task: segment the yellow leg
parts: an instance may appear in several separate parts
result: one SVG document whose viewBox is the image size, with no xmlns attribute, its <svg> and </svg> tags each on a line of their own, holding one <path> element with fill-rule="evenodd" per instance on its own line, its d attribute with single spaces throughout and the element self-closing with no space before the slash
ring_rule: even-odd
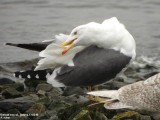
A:
<svg viewBox="0 0 160 120">
<path fill-rule="evenodd" d="M 88 95 L 88 99 L 91 101 L 94 101 L 94 97 L 92 95 Z M 88 86 L 88 92 L 91 92 L 93 88 L 92 86 Z"/>
<path fill-rule="evenodd" d="M 91 92 L 92 90 L 92 86 L 88 86 L 88 92 Z"/>
</svg>

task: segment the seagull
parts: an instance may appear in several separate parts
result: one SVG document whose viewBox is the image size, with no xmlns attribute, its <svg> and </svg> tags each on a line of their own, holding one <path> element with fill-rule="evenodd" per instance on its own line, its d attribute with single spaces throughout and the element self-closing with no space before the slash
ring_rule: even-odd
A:
<svg viewBox="0 0 160 120">
<path fill-rule="evenodd" d="M 19 71 L 15 73 L 15 77 L 18 77 L 30 79 L 44 79 L 54 87 L 77 86 L 93 86 L 104 83 L 114 78 L 118 75 L 125 70 L 129 63 L 130 63 L 135 59 L 136 55 L 136 46 L 135 41 L 132 35 L 128 31 L 122 23 L 120 23 L 116 17 L 114 17 L 105 20 L 101 23 L 92 22 L 78 26 L 72 30 L 69 35 L 60 34 L 55 36 L 55 42 L 54 40 L 46 45 L 35 51 L 43 50 L 38 54 L 42 58 L 37 64 L 35 71 L 31 70 L 20 72 Z M 14 45 L 10 43 L 8 45 L 18 46 L 18 44 Z M 30 50 L 35 50 L 36 48 L 34 47 Z M 30 48 L 24 47 L 28 50 Z"/>
<path fill-rule="evenodd" d="M 102 103 L 105 103 L 104 106 L 107 109 L 125 109 L 123 108 L 132 109 L 136 109 L 142 111 L 150 112 L 153 116 L 156 119 L 160 119 L 160 73 L 157 74 L 151 77 L 144 81 L 141 81 L 128 85 L 122 87 L 117 90 L 109 90 L 97 91 L 89 92 L 88 94 L 90 95 L 103 97 L 104 98 L 108 98 Z"/>
</svg>

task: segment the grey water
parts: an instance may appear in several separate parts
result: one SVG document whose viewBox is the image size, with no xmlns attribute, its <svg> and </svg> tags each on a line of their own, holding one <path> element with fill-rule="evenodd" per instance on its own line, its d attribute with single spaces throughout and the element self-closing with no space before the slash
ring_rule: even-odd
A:
<svg viewBox="0 0 160 120">
<path fill-rule="evenodd" d="M 160 2 L 159 0 L 98 0 L 0 0 L 0 63 L 14 62 L 17 61 L 26 60 L 38 57 L 38 53 L 8 46 L 4 46 L 3 43 L 8 42 L 18 43 L 22 43 L 39 42 L 46 39 L 54 38 L 54 34 L 64 33 L 69 34 L 72 29 L 77 26 L 83 24 L 93 21 L 97 22 L 101 22 L 104 20 L 114 16 L 118 18 L 120 22 L 124 23 L 124 24 L 129 31 L 134 37 L 136 41 L 137 45 L 137 56 L 160 56 Z"/>
</svg>

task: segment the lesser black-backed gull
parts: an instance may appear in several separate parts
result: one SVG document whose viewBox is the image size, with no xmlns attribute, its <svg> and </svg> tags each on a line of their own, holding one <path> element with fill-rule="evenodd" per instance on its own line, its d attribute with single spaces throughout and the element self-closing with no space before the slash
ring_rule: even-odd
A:
<svg viewBox="0 0 160 120">
<path fill-rule="evenodd" d="M 21 75 L 22 78 L 26 78 L 27 74 L 32 74 L 27 79 L 46 79 L 48 83 L 52 84 L 54 87 L 77 86 L 91 86 L 103 83 L 112 79 L 118 75 L 135 57 L 136 53 L 135 49 L 136 49 L 135 41 L 131 34 L 127 30 L 124 25 L 117 20 L 114 16 L 113 18 L 108 19 L 101 23 L 91 22 L 87 24 L 81 25 L 75 28 L 71 31 L 70 35 L 65 35 L 61 34 L 56 36 L 56 40 L 61 42 L 53 42 L 46 47 L 45 50 L 41 51 L 39 55 L 44 58 L 39 61 L 37 66 L 34 71 L 17 72 L 15 76 Z M 49 68 L 53 70 L 52 71 L 47 72 Z M 41 74 L 43 70 L 43 75 Z M 58 43 L 63 42 L 60 44 Z"/>
</svg>

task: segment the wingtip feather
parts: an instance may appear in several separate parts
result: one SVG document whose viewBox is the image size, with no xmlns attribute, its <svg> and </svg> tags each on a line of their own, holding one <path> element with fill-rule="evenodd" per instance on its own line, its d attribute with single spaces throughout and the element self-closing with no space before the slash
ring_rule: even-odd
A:
<svg viewBox="0 0 160 120">
<path fill-rule="evenodd" d="M 87 93 L 87 94 L 95 96 L 105 97 L 113 99 L 119 99 L 119 95 L 117 90 L 105 90 L 101 91 L 95 91 Z"/>
<path fill-rule="evenodd" d="M 17 46 L 17 44 L 11 43 L 4 43 L 4 45 L 15 46 Z"/>
</svg>

